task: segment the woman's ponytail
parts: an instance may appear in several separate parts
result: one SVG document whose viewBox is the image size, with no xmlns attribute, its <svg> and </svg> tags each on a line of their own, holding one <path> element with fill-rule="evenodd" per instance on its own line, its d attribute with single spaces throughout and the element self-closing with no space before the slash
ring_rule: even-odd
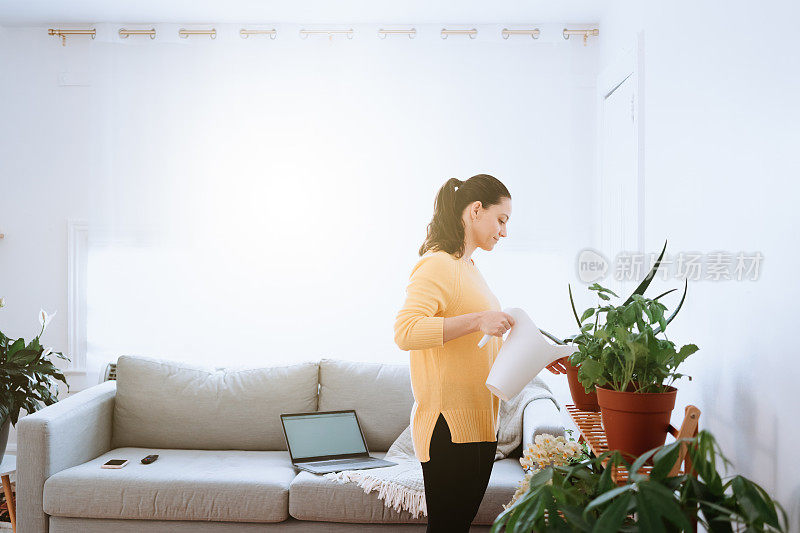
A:
<svg viewBox="0 0 800 533">
<path fill-rule="evenodd" d="M 445 251 L 459 258 L 463 256 L 465 249 L 465 229 L 462 217 L 464 208 L 476 200 L 480 201 L 484 208 L 499 203 L 502 197 L 510 198 L 510 194 L 505 186 L 497 179 L 487 174 L 478 174 L 464 181 L 451 177 L 439 190 L 435 200 L 433 217 L 427 228 L 427 236 L 419 251 L 420 257 L 430 249 Z"/>
</svg>

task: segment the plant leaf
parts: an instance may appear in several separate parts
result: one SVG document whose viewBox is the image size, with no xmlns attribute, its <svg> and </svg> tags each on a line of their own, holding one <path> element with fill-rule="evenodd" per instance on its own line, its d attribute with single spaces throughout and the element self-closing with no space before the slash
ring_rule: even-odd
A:
<svg viewBox="0 0 800 533">
<path fill-rule="evenodd" d="M 638 294 L 643 295 L 646 290 L 651 282 L 659 266 L 667 245 L 667 240 L 665 240 L 664 246 L 658 258 L 654 264 L 652 268 L 648 274 L 634 291 L 624 303 L 623 305 L 626 305 L 633 301 L 633 295 Z"/>
<path fill-rule="evenodd" d="M 637 458 L 633 463 L 629 471 L 629 476 L 632 481 L 637 481 L 642 480 L 648 477 L 638 473 L 638 472 L 644 465 L 648 459 L 658 452 L 662 448 L 654 448 L 644 453 Z"/>
<path fill-rule="evenodd" d="M 678 289 L 671 289 L 667 291 L 666 291 L 655 297 L 652 299 L 655 301 L 668 294 Z"/>
<path fill-rule="evenodd" d="M 593 499 L 586 507 L 584 511 L 584 517 L 588 511 L 605 503 L 612 500 L 617 496 L 635 489 L 637 485 L 631 484 L 627 484 L 620 487 L 617 487 L 610 490 Z"/>
<path fill-rule="evenodd" d="M 618 498 L 601 514 L 592 531 L 601 533 L 618 531 L 626 517 L 629 507 L 632 502 L 633 496 L 630 492 L 626 492 Z"/>
<path fill-rule="evenodd" d="M 676 500 L 675 494 L 656 482 L 648 481 L 640 485 L 640 492 L 642 499 L 647 501 L 656 513 L 678 527 L 683 531 L 692 531 L 691 524 Z"/>
<path fill-rule="evenodd" d="M 649 500 L 641 493 L 636 494 L 636 508 L 638 515 L 637 525 L 639 526 L 641 531 L 652 533 L 666 533 L 666 530 L 657 510 L 652 507 Z"/>
<path fill-rule="evenodd" d="M 780 530 L 780 526 L 775 510 L 768 505 L 754 487 L 752 482 L 741 476 L 736 475 L 732 481 L 732 487 L 739 503 L 750 521 L 760 520 Z"/>
<path fill-rule="evenodd" d="M 571 306 L 573 313 L 579 328 L 582 324 L 581 321 L 578 316 L 575 306 L 571 289 L 571 285 L 569 284 L 568 283 L 568 288 Z"/>
<path fill-rule="evenodd" d="M 661 481 L 667 476 L 674 466 L 678 458 L 681 449 L 682 441 L 677 441 L 659 449 L 653 458 L 654 466 L 650 473 L 649 480 Z"/>
<path fill-rule="evenodd" d="M 674 312 L 670 316 L 666 321 L 667 326 L 673 320 L 680 310 L 685 300 L 688 288 L 688 277 L 685 282 L 684 292 L 680 301 Z M 663 331 L 660 325 L 654 333 L 656 335 Z"/>
</svg>

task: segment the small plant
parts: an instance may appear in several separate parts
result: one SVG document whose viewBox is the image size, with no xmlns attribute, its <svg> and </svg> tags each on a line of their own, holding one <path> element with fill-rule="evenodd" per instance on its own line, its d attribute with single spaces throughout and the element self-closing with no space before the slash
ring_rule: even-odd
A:
<svg viewBox="0 0 800 533">
<path fill-rule="evenodd" d="M 702 431 L 696 437 L 679 441 L 648 451 L 631 464 L 627 463 L 619 452 L 610 452 L 575 464 L 546 466 L 530 478 L 526 492 L 496 518 L 490 533 L 502 531 L 513 533 L 553 531 L 615 532 L 620 531 L 691 532 L 696 522 L 710 532 L 783 532 L 788 530 L 788 518 L 783 508 L 759 485 L 738 474 L 726 480 L 717 471 L 717 463 L 729 464 L 710 432 Z M 669 475 L 679 458 L 681 447 L 686 445 L 696 476 L 684 474 Z M 617 486 L 611 478 L 611 467 L 623 465 L 632 473 L 624 486 Z M 638 472 L 651 457 L 653 467 L 648 476 Z"/>
<path fill-rule="evenodd" d="M 11 423 L 16 426 L 20 409 L 25 409 L 27 413 L 32 413 L 46 406 L 57 402 L 57 385 L 53 379 L 59 380 L 69 387 L 63 374 L 50 359 L 50 355 L 69 361 L 69 358 L 58 352 L 54 352 L 51 347 L 43 347 L 40 343 L 40 338 L 53 316 L 41 310 L 39 314 L 41 329 L 38 335 L 27 344 L 22 338 L 14 340 L 0 332 L 0 424 L 10 417 Z M 5 301 L 0 298 L 0 307 L 4 307 Z"/>
</svg>

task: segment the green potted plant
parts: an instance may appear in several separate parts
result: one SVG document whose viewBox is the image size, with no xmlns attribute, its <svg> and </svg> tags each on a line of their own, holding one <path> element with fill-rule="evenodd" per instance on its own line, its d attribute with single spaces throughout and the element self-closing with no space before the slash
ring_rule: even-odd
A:
<svg viewBox="0 0 800 533">
<path fill-rule="evenodd" d="M 666 328 L 665 306 L 657 300 L 634 294 L 629 303 L 619 306 L 608 304 L 587 309 L 582 316 L 588 322 L 581 327 L 577 352 L 570 357 L 571 364 L 579 365 L 578 378 L 585 388 L 595 387 L 609 447 L 635 457 L 664 443 L 677 392 L 672 383 L 683 375 L 676 370 L 686 358 L 698 350 L 695 344 L 687 344 L 676 350 L 675 342 L 656 336 Z M 610 294 L 616 296 L 612 291 L 595 283 L 589 288 L 605 298 Z M 600 322 L 600 315 L 604 315 L 604 320 Z"/>
<path fill-rule="evenodd" d="M 16 426 L 20 409 L 25 409 L 27 413 L 32 413 L 47 405 L 57 402 L 57 385 L 53 379 L 59 380 L 69 387 L 64 376 L 49 358 L 54 355 L 69 362 L 69 358 L 58 352 L 54 352 L 51 347 L 43 347 L 40 342 L 40 338 L 53 316 L 41 310 L 39 314 L 41 329 L 38 335 L 27 344 L 22 338 L 14 340 L 0 332 L 0 422 L 0 462 L 4 455 L 7 444 L 10 423 Z M 0 308 L 5 306 L 5 300 L 0 297 Z"/>
<path fill-rule="evenodd" d="M 678 365 L 699 348 L 691 343 L 676 350 L 672 341 L 658 337 L 675 317 L 684 303 L 688 286 L 686 281 L 683 295 L 676 309 L 669 318 L 665 318 L 666 307 L 659 300 L 677 289 L 672 289 L 650 299 L 643 296 L 659 267 L 667 246 L 666 240 L 662 251 L 648 274 L 621 306 L 606 304 L 616 293 L 594 282 L 588 289 L 596 292 L 601 303 L 578 316 L 570 287 L 569 292 L 573 313 L 580 329 L 578 333 L 562 341 L 548 334 L 557 343 L 575 343 L 579 349 L 564 361 L 568 373 L 574 373 L 570 389 L 577 407 L 593 410 L 591 393 L 595 392 L 610 447 L 634 457 L 665 442 L 671 412 L 674 407 L 676 390 L 671 384 L 682 375 L 676 371 Z M 575 374 L 584 390 L 580 390 L 575 382 Z"/>
<path fill-rule="evenodd" d="M 642 298 L 659 267 L 667 246 L 666 240 L 662 251 L 648 274 L 621 306 L 601 305 L 586 310 L 579 316 L 576 310 L 571 287 L 568 285 L 570 304 L 580 332 L 562 340 L 546 332 L 542 332 L 558 344 L 573 343 L 579 346 L 579 351 L 561 361 L 566 371 L 573 401 L 579 409 L 590 411 L 600 410 L 596 386 L 605 387 L 614 382 L 610 373 L 604 376 L 601 368 L 614 349 L 624 345 L 614 353 L 625 355 L 642 355 L 643 347 L 655 350 L 666 349 L 657 347 L 662 340 L 655 338 L 673 320 L 684 303 L 688 286 L 686 281 L 683 295 L 674 313 L 668 318 L 664 317 L 665 308 L 659 300 L 677 289 L 668 290 L 651 300 Z M 629 385 L 639 393 L 663 392 L 663 388 L 655 387 L 657 368 L 640 358 L 638 370 L 644 370 L 646 379 L 653 379 L 652 387 L 641 389 L 632 382 L 639 378 L 639 373 L 633 373 L 630 380 L 614 390 L 626 391 Z M 598 299 L 606 302 L 610 300 L 610 295 L 617 296 L 614 292 L 596 283 L 588 288 L 597 292 Z M 636 449 L 634 455 L 663 443 L 663 439 L 649 442 Z M 663 371 L 666 363 L 656 354 L 651 354 L 651 358 L 656 360 Z M 603 312 L 607 321 L 598 329 L 599 317 Z M 651 341 L 629 335 L 652 335 Z M 662 385 L 670 373 L 665 373 L 657 384 Z M 590 362 L 582 372 L 580 367 L 585 360 Z M 628 346 L 627 341 L 638 342 L 637 346 Z M 626 326 L 627 336 L 618 326 Z M 621 339 L 615 338 L 617 334 L 624 335 Z M 678 373 L 673 373 L 673 377 L 680 377 Z M 630 370 L 630 359 L 626 368 Z M 651 328 L 657 323 L 656 330 Z M 639 329 L 633 332 L 633 326 Z M 613 377 L 620 378 L 616 373 Z M 610 316 L 613 322 L 608 322 Z"/>
<path fill-rule="evenodd" d="M 782 506 L 757 484 L 742 476 L 737 475 L 725 480 L 716 469 L 719 462 L 730 465 L 710 432 L 702 431 L 695 438 L 682 440 L 648 451 L 630 465 L 619 452 L 608 452 L 599 457 L 588 458 L 577 464 L 549 465 L 535 473 L 528 482 L 527 491 L 495 519 L 490 532 L 523 533 L 553 531 L 615 532 L 619 531 L 692 532 L 698 524 L 711 532 L 751 531 L 756 532 L 788 532 L 788 518 Z M 669 475 L 679 458 L 680 446 L 685 446 L 694 470 L 692 474 Z M 632 474 L 623 486 L 617 486 L 611 478 L 611 466 L 625 465 Z M 652 457 L 653 467 L 649 474 L 638 473 L 640 468 Z"/>
</svg>

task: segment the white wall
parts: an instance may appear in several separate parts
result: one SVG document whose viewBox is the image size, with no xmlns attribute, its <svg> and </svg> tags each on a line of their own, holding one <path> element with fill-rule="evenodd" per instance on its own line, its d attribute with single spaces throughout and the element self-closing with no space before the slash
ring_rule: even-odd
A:
<svg viewBox="0 0 800 533">
<path fill-rule="evenodd" d="M 764 257 L 758 281 L 691 281 L 685 306 L 669 328 L 676 344 L 696 343 L 701 349 L 687 361 L 685 371 L 695 379 L 679 382 L 678 404 L 673 420 L 681 420 L 684 405 L 695 404 L 701 409 L 701 427 L 712 431 L 739 472 L 756 480 L 781 499 L 794 518 L 793 530 L 797 530 L 800 494 L 800 465 L 794 448 L 800 437 L 796 416 L 798 403 L 794 394 L 800 369 L 791 334 L 796 329 L 793 306 L 799 295 L 795 275 L 797 261 L 796 212 L 800 108 L 796 99 L 800 91 L 800 45 L 791 31 L 784 30 L 799 19 L 800 11 L 790 2 L 661 3 L 615 2 L 601 22 L 601 69 L 608 65 L 643 32 L 645 44 L 645 240 L 648 252 L 659 251 L 665 239 L 669 239 L 668 252 L 760 251 Z M 680 285 L 674 280 L 660 283 L 652 292 Z"/>
<path fill-rule="evenodd" d="M 43 340 L 66 352 L 66 223 L 69 218 L 142 222 L 141 211 L 170 222 L 167 240 L 186 233 L 194 244 L 207 244 L 212 263 L 229 242 L 256 247 L 258 261 L 209 281 L 200 300 L 183 284 L 186 302 L 160 291 L 110 275 L 133 272 L 118 248 L 115 256 L 97 260 L 89 280 L 90 348 L 88 374 L 69 377 L 74 390 L 96 382 L 102 362 L 122 353 L 146 353 L 220 364 L 282 362 L 325 356 L 363 360 L 406 361 L 407 355 L 394 346 L 391 328 L 431 215 L 436 190 L 448 177 L 488 172 L 505 182 L 514 198 L 508 238 L 489 255 L 479 249 L 473 257 L 503 306 L 523 306 L 542 327 L 566 336 L 572 327 L 565 285 L 574 279 L 576 251 L 591 244 L 590 186 L 593 178 L 597 44 L 561 38 L 561 25 L 543 26 L 540 42 L 526 37 L 499 38 L 502 25 L 481 26 L 479 39 L 439 38 L 440 25 L 417 25 L 418 38 L 377 39 L 374 26 L 357 26 L 354 41 L 301 41 L 290 25 L 277 41 L 238 38 L 238 26 L 217 25 L 218 39 L 114 41 L 117 25 L 100 25 L 99 39 L 71 38 L 65 48 L 43 28 L 6 28 L 2 33 L 3 100 L 2 153 L 0 160 L 0 227 L 8 236 L 0 245 L 0 291 L 9 304 L 0 314 L 0 328 L 11 336 L 33 336 L 39 307 L 60 311 Z M 260 291 L 281 290 L 275 300 L 246 302 L 248 313 L 232 305 L 231 293 L 244 293 L 247 281 Z M 285 202 L 269 194 L 285 182 L 267 180 L 278 174 L 297 192 Z M 224 218 L 201 219 L 198 207 L 229 204 Z M 67 71 L 88 86 L 58 87 L 58 74 Z M 275 87 L 286 89 L 288 110 L 269 104 Z M 160 321 L 188 308 L 194 323 Z M 323 308 L 304 310 L 292 292 L 313 303 L 318 293 Z M 295 256 L 286 261 L 270 250 L 288 247 Z M 192 195 L 192 209 L 186 209 L 176 191 Z M 360 286 L 346 268 L 365 269 Z M 309 335 L 310 325 L 323 322 L 324 335 Z M 297 209 L 304 214 L 285 226 L 282 219 Z M 302 108 L 297 90 L 314 99 Z M 191 218 L 165 216 L 161 206 Z M 151 256 L 141 266 L 144 273 L 155 264 Z M 159 36 L 178 29 L 164 24 Z M 215 272 L 199 267 L 191 274 Z M 285 276 L 293 264 L 298 275 Z M 563 396 L 564 380 L 555 380 Z M 232 350 L 217 335 L 231 340 Z"/>
</svg>

